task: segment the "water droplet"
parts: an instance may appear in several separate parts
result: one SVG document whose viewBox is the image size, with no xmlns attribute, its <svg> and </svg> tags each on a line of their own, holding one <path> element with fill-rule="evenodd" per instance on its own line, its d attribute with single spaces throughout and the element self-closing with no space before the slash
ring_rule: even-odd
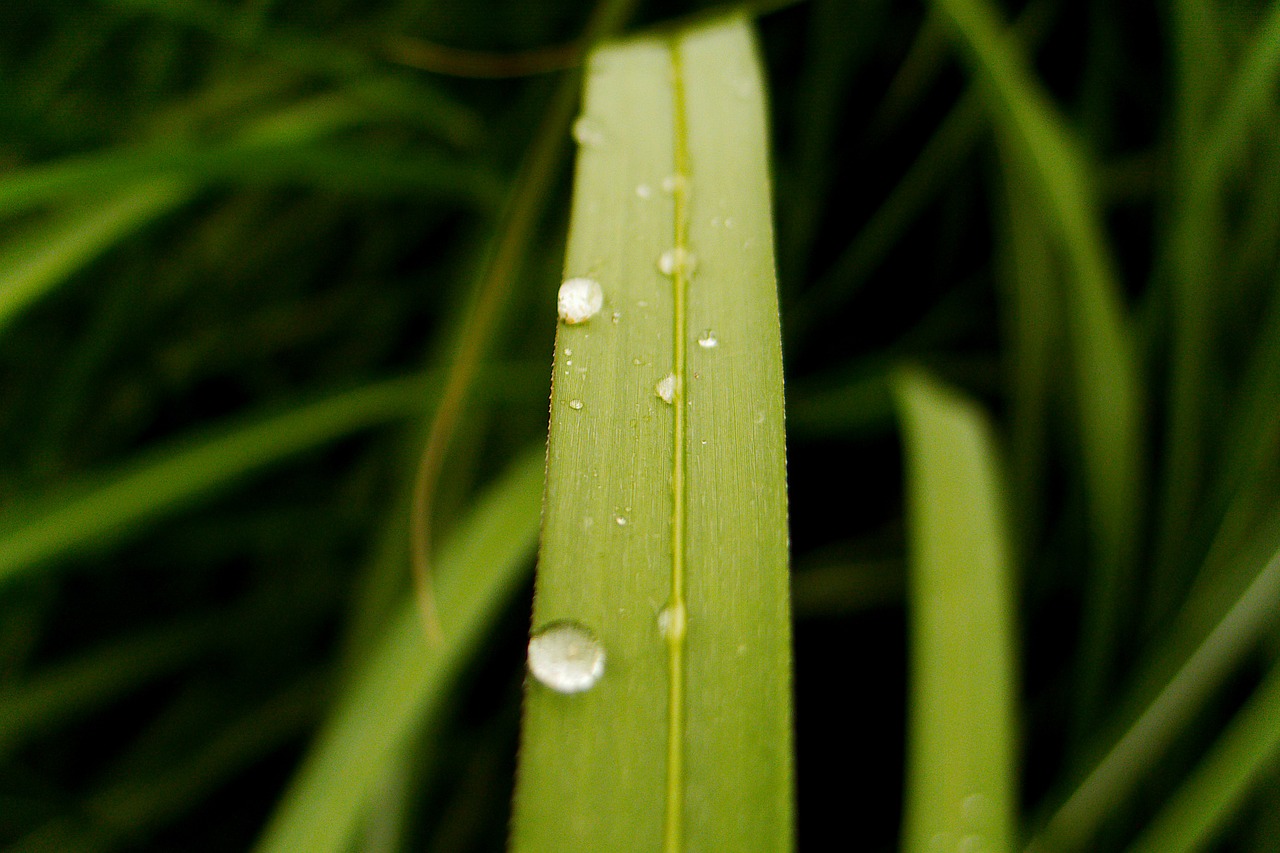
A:
<svg viewBox="0 0 1280 853">
<path fill-rule="evenodd" d="M 664 178 L 662 182 L 662 187 L 663 191 L 669 194 L 673 194 L 678 190 L 683 191 L 687 186 L 687 180 L 683 174 L 672 174 Z"/>
<path fill-rule="evenodd" d="M 567 356 L 572 356 L 573 352 L 571 348 L 566 347 L 564 350 L 564 355 Z"/>
<path fill-rule="evenodd" d="M 710 223 L 711 227 L 720 227 L 721 223 L 721 218 L 717 216 L 711 218 Z"/>
<path fill-rule="evenodd" d="M 675 247 L 662 253 L 658 260 L 658 268 L 665 275 L 672 276 L 680 269 L 687 275 L 692 274 L 696 267 L 696 256 L 682 247 Z"/>
<path fill-rule="evenodd" d="M 613 312 L 611 318 L 613 323 L 615 324 L 619 323 L 621 316 L 621 312 Z"/>
<path fill-rule="evenodd" d="M 962 836 L 956 846 L 957 853 L 978 853 L 985 848 L 983 836 L 973 833 Z"/>
<path fill-rule="evenodd" d="M 604 132 L 597 121 L 588 116 L 580 116 L 575 121 L 572 128 L 573 138 L 581 145 L 585 147 L 597 147 L 603 144 L 605 140 Z"/>
<path fill-rule="evenodd" d="M 658 617 L 658 627 L 662 636 L 669 640 L 679 640 L 683 638 L 686 632 L 687 624 L 687 612 L 682 602 L 662 608 Z"/>
<path fill-rule="evenodd" d="M 605 653 L 603 647 L 589 630 L 575 622 L 562 621 L 549 624 L 534 634 L 529 641 L 527 659 L 529 671 L 540 682 L 555 691 L 567 694 L 583 692 L 594 686 L 602 677 L 605 667 Z"/>
<path fill-rule="evenodd" d="M 699 346 L 705 349 L 711 349 L 718 346 L 718 340 L 714 333 L 710 330 L 706 330 L 698 339 Z"/>
<path fill-rule="evenodd" d="M 636 185 L 635 192 L 640 199 L 645 200 L 652 198 L 653 192 L 652 187 L 646 183 Z"/>
<path fill-rule="evenodd" d="M 677 387 L 677 377 L 673 374 L 669 374 L 656 384 L 655 390 L 656 395 L 668 404 L 672 404 L 674 399 Z"/>
<path fill-rule="evenodd" d="M 577 399 L 573 399 L 568 402 L 568 406 L 572 409 L 579 410 L 583 409 L 584 404 L 581 400 Z"/>
<path fill-rule="evenodd" d="M 733 229 L 734 225 L 734 219 L 731 217 L 726 217 L 724 220 L 724 227 L 727 229 Z"/>
<path fill-rule="evenodd" d="M 626 526 L 629 520 L 623 516 L 620 515 L 615 517 L 615 523 L 619 526 Z"/>
<path fill-rule="evenodd" d="M 635 357 L 632 361 L 633 365 L 639 366 L 644 364 L 643 360 L 639 357 Z"/>
<path fill-rule="evenodd" d="M 760 425 L 764 423 L 766 418 L 764 411 L 757 411 L 755 418 L 755 424 Z"/>
<path fill-rule="evenodd" d="M 603 304 L 603 292 L 599 283 L 591 278 L 576 277 L 565 280 L 559 288 L 558 297 L 558 311 L 560 319 L 567 324 L 577 324 L 585 322 L 599 312 Z"/>
</svg>

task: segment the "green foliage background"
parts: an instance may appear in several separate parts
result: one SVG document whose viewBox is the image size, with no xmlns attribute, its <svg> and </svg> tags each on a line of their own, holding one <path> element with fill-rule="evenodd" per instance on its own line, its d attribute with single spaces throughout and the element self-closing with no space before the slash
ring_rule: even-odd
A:
<svg viewBox="0 0 1280 853">
<path fill-rule="evenodd" d="M 410 593 L 410 492 L 439 400 L 457 420 L 430 511 L 436 542 L 510 571 L 445 589 L 468 614 L 468 642 L 423 702 L 436 710 L 403 748 L 404 772 L 385 782 L 360 832 L 359 849 L 495 850 L 506 844 L 530 603 L 527 455 L 545 440 L 552 343 L 568 206 L 572 74 L 592 9 L 577 3 L 291 2 L 287 0 L 21 0 L 0 4 L 0 842 L 15 849 L 224 850 L 253 847 L 351 674 L 398 660 L 376 640 Z M 1277 686 L 1280 413 L 1280 3 L 1114 3 L 814 0 L 754 9 L 770 89 L 778 269 L 787 387 L 799 847 L 891 850 L 900 844 L 907 779 L 909 524 L 893 389 L 906 363 L 959 390 L 992 427 L 1013 571 L 1010 610 L 989 619 L 1015 631 L 1019 840 L 1036 849 L 1276 850 L 1280 796 Z M 677 25 L 703 6 L 641 3 L 622 29 Z M 473 353 L 476 372 L 455 388 L 458 353 Z M 477 298 L 497 267 L 507 272 L 493 302 Z"/>
</svg>

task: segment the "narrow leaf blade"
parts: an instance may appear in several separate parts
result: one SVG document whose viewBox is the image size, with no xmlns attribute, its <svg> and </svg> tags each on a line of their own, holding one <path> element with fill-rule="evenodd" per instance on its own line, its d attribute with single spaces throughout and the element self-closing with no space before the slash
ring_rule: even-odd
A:
<svg viewBox="0 0 1280 853">
<path fill-rule="evenodd" d="M 649 38 L 599 50 L 591 59 L 565 276 L 597 278 L 606 293 L 602 312 L 584 324 L 560 327 L 557 341 L 543 537 L 533 625 L 572 620 L 588 628 L 606 649 L 605 675 L 588 691 L 565 696 L 532 679 L 527 692 L 512 844 L 515 850 L 787 850 L 792 842 L 790 663 L 783 403 L 762 86 L 750 31 L 734 18 L 664 38 Z M 659 397 L 660 382 L 670 376 L 670 403 Z"/>
<path fill-rule="evenodd" d="M 901 373 L 897 389 L 906 446 L 910 535 L 909 593 L 911 660 L 907 795 L 903 850 L 921 852 L 939 849 L 1012 850 L 1016 807 L 1013 638 L 1011 577 L 1000 482 L 988 421 L 974 403 L 919 372 Z"/>
</svg>

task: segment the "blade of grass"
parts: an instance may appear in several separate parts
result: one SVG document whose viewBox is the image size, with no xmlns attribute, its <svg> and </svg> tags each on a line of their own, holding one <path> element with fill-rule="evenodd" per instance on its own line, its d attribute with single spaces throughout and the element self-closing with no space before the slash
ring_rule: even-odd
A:
<svg viewBox="0 0 1280 853">
<path fill-rule="evenodd" d="M 1106 243 L 1086 161 L 1078 143 L 1033 76 L 1015 41 L 987 0 L 936 0 L 935 4 L 953 24 L 964 53 L 985 86 L 986 99 L 999 133 L 1032 180 L 1050 232 L 1060 246 L 1067 267 L 1066 324 L 1079 433 L 1096 559 L 1085 608 L 1076 726 L 1082 730 L 1098 718 L 1103 693 L 1113 677 L 1117 639 L 1122 635 L 1125 616 L 1132 604 L 1135 549 L 1142 516 L 1143 403 L 1137 358 L 1126 317 L 1121 287 Z"/>
<path fill-rule="evenodd" d="M 126 465 L 22 506 L 8 508 L 0 522 L 0 584 L 11 580 L 69 552 L 116 539 L 277 461 L 358 431 L 420 411 L 432 401 L 421 378 L 403 378 L 366 386 L 270 415 L 258 415 L 199 437 L 187 437 L 152 449 Z"/>
<path fill-rule="evenodd" d="M 458 144 L 473 143 L 481 131 L 479 119 L 470 109 L 419 77 L 388 68 L 339 42 L 281 29 L 264 29 L 254 15 L 234 9 L 225 4 L 200 0 L 99 0 L 106 5 L 120 10 L 153 15 L 176 24 L 196 29 L 234 45 L 257 52 L 288 67 L 323 77 L 343 86 L 352 97 L 438 134 L 444 139 Z"/>
<path fill-rule="evenodd" d="M 1280 599 L 1280 515 L 1274 514 L 1249 546 L 1243 547 L 1235 564 L 1195 591 L 1170 628 L 1164 642 L 1153 645 L 1158 653 L 1140 668 L 1132 681 L 1131 696 L 1118 703 L 1120 725 L 1110 726 L 1097 759 L 1029 841 L 1027 852 L 1085 850 L 1105 818 L 1132 795 L 1143 777 L 1192 720 L 1213 693 L 1278 619 L 1274 603 Z"/>
<path fill-rule="evenodd" d="M 1188 0 L 1175 5 L 1179 50 L 1174 51 L 1188 66 L 1179 75 L 1182 108 L 1179 129 L 1174 221 L 1164 266 L 1171 279 L 1172 302 L 1169 431 L 1156 553 L 1159 571 L 1149 602 L 1153 622 L 1167 615 L 1183 592 L 1190 569 L 1199 564 L 1200 553 L 1187 549 L 1188 518 L 1193 514 L 1205 477 L 1206 388 L 1215 366 L 1212 357 L 1223 307 L 1218 300 L 1217 272 L 1223 267 L 1224 181 L 1241 160 L 1256 123 L 1268 112 L 1280 70 L 1280 6 L 1273 6 L 1256 33 L 1236 77 L 1227 84 L 1222 107 L 1212 117 L 1205 89 L 1204 63 L 1193 60 L 1206 51 L 1206 34 L 1217 30 L 1207 6 Z"/>
<path fill-rule="evenodd" d="M 102 199 L 56 212 L 51 220 L 42 222 L 0 247 L 0 334 L 31 303 L 42 297 L 115 244 L 141 228 L 188 203 L 202 187 L 198 181 L 151 175 Z M 260 119 L 241 133 L 242 144 L 300 144 L 333 132 L 363 117 L 347 102 L 328 96 L 307 100 Z M 8 187 L 18 185 L 16 210 L 31 199 L 31 191 L 21 189 L 22 178 L 12 178 L 0 184 L 0 198 Z"/>
<path fill-rule="evenodd" d="M 1215 835 L 1274 764 L 1280 752 L 1280 666 L 1273 666 L 1272 671 L 1228 727 L 1202 762 L 1182 784 L 1160 813 L 1129 848 L 1132 853 L 1181 853 L 1204 849 L 1212 843 Z"/>
<path fill-rule="evenodd" d="M 340 853 L 350 848 L 375 787 L 397 767 L 402 746 L 444 704 L 449 686 L 470 657 L 501 607 L 509 601 L 524 575 L 525 560 L 536 539 L 544 464 L 542 449 L 522 455 L 482 497 L 441 550 L 436 588 L 443 641 L 427 644 L 417 605 L 412 599 L 404 600 L 357 672 L 351 676 L 257 844 L 259 853 Z"/>
<path fill-rule="evenodd" d="M 1014 639 L 1012 622 L 1013 584 L 1003 505 L 1005 500 L 988 420 L 973 402 L 922 373 L 907 369 L 898 375 L 895 388 L 903 428 L 907 471 L 909 542 L 908 598 L 911 662 L 908 763 L 903 850 L 919 853 L 942 849 L 1012 850 L 1016 812 Z"/>
<path fill-rule="evenodd" d="M 246 141 L 223 144 L 143 150 L 133 149 L 95 154 L 28 169 L 0 180 L 0 214 L 10 214 L 66 197 L 88 197 L 133 183 L 161 178 L 212 183 L 295 185 L 380 196 L 435 194 L 493 203 L 499 192 L 499 183 L 494 173 L 451 157 L 428 153 L 408 157 L 352 145 L 281 145 Z"/>
<path fill-rule="evenodd" d="M 591 56 L 565 275 L 597 278 L 605 291 L 604 310 L 592 320 L 557 331 L 545 517 L 533 626 L 569 619 L 588 627 L 607 651 L 606 672 L 588 692 L 568 697 L 536 682 L 527 688 L 511 847 L 516 850 L 788 850 L 792 843 L 790 668 L 783 405 L 762 86 L 748 25 L 734 18 L 701 28 L 602 49 Z M 667 377 L 670 404 L 655 392 Z"/>
<path fill-rule="evenodd" d="M 313 672 L 291 684 L 201 744 L 192 754 L 185 755 L 158 774 L 128 778 L 105 786 L 87 797 L 78 813 L 53 820 L 6 849 L 12 853 L 45 853 L 56 850 L 74 850 L 80 853 L 100 853 L 120 849 L 135 849 L 139 839 L 194 807 L 231 778 L 299 734 L 316 715 L 324 695 L 324 680 Z"/>
</svg>

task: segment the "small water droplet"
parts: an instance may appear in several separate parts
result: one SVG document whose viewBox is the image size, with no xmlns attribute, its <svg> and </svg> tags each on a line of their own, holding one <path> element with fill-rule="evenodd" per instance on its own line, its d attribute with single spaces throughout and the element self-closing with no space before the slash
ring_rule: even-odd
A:
<svg viewBox="0 0 1280 853">
<path fill-rule="evenodd" d="M 717 216 L 711 218 L 710 223 L 711 227 L 720 227 L 721 223 L 721 218 Z"/>
<path fill-rule="evenodd" d="M 615 517 L 615 523 L 619 526 L 626 526 L 629 520 L 625 517 L 620 515 Z"/>
<path fill-rule="evenodd" d="M 668 404 L 672 404 L 674 399 L 677 387 L 677 377 L 673 374 L 669 374 L 656 384 L 655 389 L 656 395 Z"/>
<path fill-rule="evenodd" d="M 705 349 L 711 349 L 718 346 L 718 339 L 711 330 L 706 330 L 698 339 L 699 346 Z"/>
<path fill-rule="evenodd" d="M 640 199 L 645 200 L 652 198 L 653 192 L 652 187 L 646 183 L 641 183 L 636 186 L 635 191 L 636 194 Z"/>
<path fill-rule="evenodd" d="M 599 283 L 591 278 L 576 277 L 564 281 L 558 290 L 558 311 L 560 319 L 565 323 L 571 325 L 585 322 L 599 312 L 603 304 L 603 292 Z"/>
<path fill-rule="evenodd" d="M 697 261 L 695 255 L 682 247 L 675 247 L 662 253 L 658 260 L 658 268 L 665 275 L 672 276 L 680 269 L 687 275 L 691 275 L 695 270 Z"/>
<path fill-rule="evenodd" d="M 605 135 L 600 125 L 595 119 L 585 115 L 577 118 L 574 123 L 572 129 L 573 138 L 581 145 L 585 147 L 598 147 L 604 143 Z"/>
<path fill-rule="evenodd" d="M 762 411 L 757 411 L 755 418 L 755 422 L 758 426 L 765 422 L 765 413 Z"/>
<path fill-rule="evenodd" d="M 676 173 L 665 177 L 661 183 L 663 191 L 669 194 L 673 194 L 678 190 L 683 191 L 687 186 L 687 180 L 684 175 Z"/>
<path fill-rule="evenodd" d="M 573 352 L 571 348 L 566 347 L 564 350 L 564 355 L 567 356 L 572 356 Z"/>
<path fill-rule="evenodd" d="M 603 647 L 588 629 L 575 622 L 562 621 L 552 623 L 534 633 L 529 642 L 527 658 L 529 671 L 540 682 L 551 689 L 566 694 L 583 692 L 594 686 L 602 677 L 605 667 L 605 653 Z"/>
<path fill-rule="evenodd" d="M 611 319 L 614 324 L 619 323 L 621 316 L 621 312 L 613 312 Z"/>
<path fill-rule="evenodd" d="M 679 640 L 683 638 L 686 632 L 687 624 L 687 612 L 682 602 L 674 605 L 669 605 L 661 610 L 658 616 L 658 627 L 662 636 L 669 640 Z"/>
<path fill-rule="evenodd" d="M 724 220 L 724 227 L 727 229 L 734 229 L 734 219 L 731 217 L 726 217 Z"/>
<path fill-rule="evenodd" d="M 981 835 L 972 833 L 962 836 L 956 846 L 957 853 L 980 853 L 985 847 L 984 839 Z"/>
<path fill-rule="evenodd" d="M 568 406 L 572 409 L 577 410 L 583 409 L 584 405 L 583 401 L 576 399 L 572 399 L 568 402 Z"/>
<path fill-rule="evenodd" d="M 633 365 L 639 366 L 645 363 L 643 361 L 640 357 L 636 357 L 632 359 Z"/>
</svg>

